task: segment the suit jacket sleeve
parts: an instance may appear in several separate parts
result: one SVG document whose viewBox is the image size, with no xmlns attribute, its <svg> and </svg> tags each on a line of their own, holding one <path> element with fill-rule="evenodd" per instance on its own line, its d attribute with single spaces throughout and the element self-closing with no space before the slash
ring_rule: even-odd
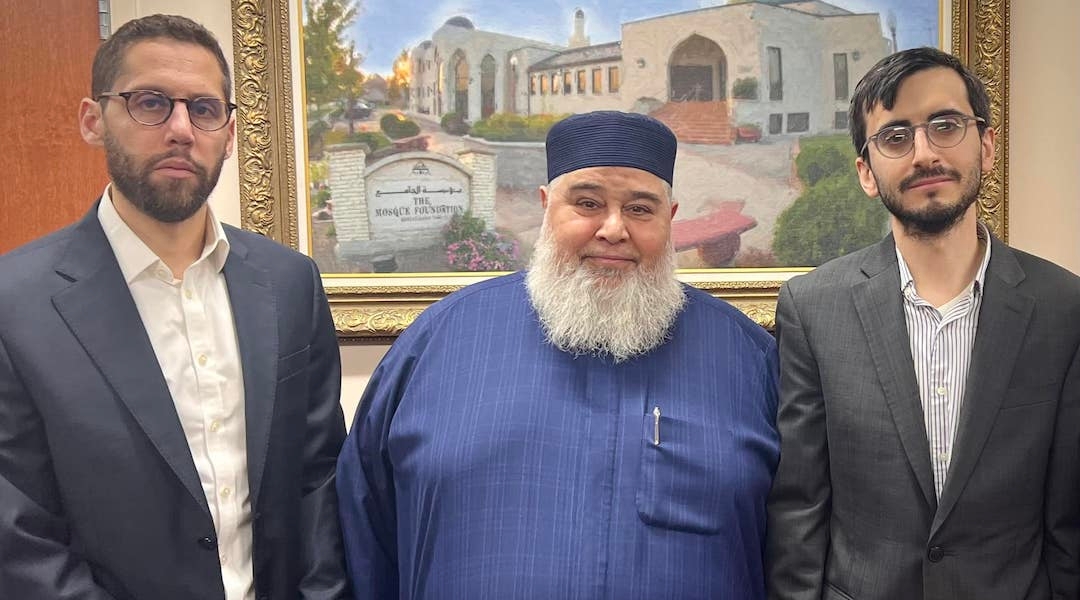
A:
<svg viewBox="0 0 1080 600">
<path fill-rule="evenodd" d="M 112 596 L 95 584 L 88 565 L 70 546 L 70 535 L 59 497 L 43 423 L 25 386 L 21 382 L 3 342 L 0 337 L 0 598 L 112 600 Z"/>
<path fill-rule="evenodd" d="M 348 584 L 345 574 L 335 486 L 335 463 L 345 437 L 344 420 L 340 404 L 340 382 L 341 378 L 340 355 L 333 320 L 317 268 L 311 263 L 314 292 L 312 322 L 307 429 L 304 453 L 303 485 L 300 514 L 303 565 L 299 597 L 306 599 L 333 599 L 347 597 Z"/>
<path fill-rule="evenodd" d="M 780 461 L 769 499 L 766 550 L 766 569 L 769 598 L 775 600 L 811 599 L 818 600 L 822 597 L 824 573 L 828 549 L 831 492 L 825 408 L 817 362 L 809 345 L 792 290 L 785 284 L 779 295 L 776 324 L 780 361 L 780 397 L 777 420 L 781 443 Z"/>
<path fill-rule="evenodd" d="M 1071 599 L 1080 598 L 1080 349 L 1077 349 L 1063 383 L 1048 469 L 1045 511 L 1045 550 L 1047 569 L 1055 599 Z"/>
</svg>

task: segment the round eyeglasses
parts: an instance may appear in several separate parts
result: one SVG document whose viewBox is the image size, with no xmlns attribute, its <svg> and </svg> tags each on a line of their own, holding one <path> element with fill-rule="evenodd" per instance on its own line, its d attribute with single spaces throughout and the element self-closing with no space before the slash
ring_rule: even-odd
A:
<svg viewBox="0 0 1080 600">
<path fill-rule="evenodd" d="M 99 102 L 102 98 L 119 97 L 124 99 L 127 111 L 133 120 L 146 126 L 155 126 L 166 122 L 172 115 L 176 102 L 186 103 L 189 121 L 198 129 L 209 132 L 221 129 L 228 123 L 232 111 L 236 109 L 236 105 L 214 97 L 182 98 L 172 98 L 160 92 L 151 90 L 134 90 L 122 92 L 103 92 L 96 98 Z"/>
<path fill-rule="evenodd" d="M 911 152 L 914 147 L 915 133 L 917 129 L 924 129 L 929 142 L 939 148 L 951 148 L 957 146 L 964 140 L 969 122 L 986 123 L 983 118 L 964 115 L 946 115 L 918 125 L 885 127 L 867 139 L 860 154 L 865 154 L 867 148 L 872 141 L 880 154 L 888 158 L 901 158 Z"/>
</svg>

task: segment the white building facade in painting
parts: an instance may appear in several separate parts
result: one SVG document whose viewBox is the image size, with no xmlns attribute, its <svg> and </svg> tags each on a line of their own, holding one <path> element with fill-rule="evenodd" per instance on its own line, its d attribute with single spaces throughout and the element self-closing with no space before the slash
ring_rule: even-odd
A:
<svg viewBox="0 0 1080 600">
<path fill-rule="evenodd" d="M 411 52 L 413 78 L 410 109 L 438 117 L 454 111 L 470 123 L 498 112 L 526 115 L 577 113 L 607 108 L 652 113 L 671 103 L 709 103 L 725 113 L 730 124 L 756 124 L 764 135 L 835 132 L 847 129 L 846 111 L 855 85 L 868 68 L 891 51 L 889 40 L 883 36 L 879 14 L 856 14 L 820 0 L 772 1 L 751 0 L 653 17 L 621 24 L 620 41 L 591 45 L 586 34 L 586 15 L 581 9 L 575 10 L 573 30 L 565 47 L 498 33 L 477 30 L 467 18 L 453 17 Z"/>
</svg>

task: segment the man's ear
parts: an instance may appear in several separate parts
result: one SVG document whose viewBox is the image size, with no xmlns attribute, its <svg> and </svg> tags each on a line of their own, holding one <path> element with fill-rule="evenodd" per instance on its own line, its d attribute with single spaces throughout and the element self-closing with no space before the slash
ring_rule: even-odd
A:
<svg viewBox="0 0 1080 600">
<path fill-rule="evenodd" d="M 869 197 L 878 197 L 879 192 L 876 180 L 872 172 L 868 161 L 861 156 L 856 158 L 855 162 L 861 187 Z"/>
<path fill-rule="evenodd" d="M 543 185 L 539 187 L 539 191 L 542 208 L 546 210 L 548 203 L 548 196 L 549 190 L 547 185 Z"/>
<path fill-rule="evenodd" d="M 996 130 L 991 127 L 987 127 L 982 134 L 980 141 L 982 148 L 982 159 L 981 168 L 984 175 L 992 171 L 995 154 L 995 146 Z"/>
<path fill-rule="evenodd" d="M 225 158 L 227 159 L 231 157 L 233 152 L 235 140 L 235 116 L 232 116 L 228 125 L 228 139 L 225 151 Z"/>
<path fill-rule="evenodd" d="M 671 206 L 671 212 L 670 217 L 673 219 L 680 205 L 676 202 L 672 201 Z"/>
<path fill-rule="evenodd" d="M 82 137 L 88 144 L 100 146 L 103 145 L 105 127 L 103 121 L 103 108 L 102 104 L 89 98 L 83 98 L 80 103 L 78 111 L 78 120 Z"/>
</svg>

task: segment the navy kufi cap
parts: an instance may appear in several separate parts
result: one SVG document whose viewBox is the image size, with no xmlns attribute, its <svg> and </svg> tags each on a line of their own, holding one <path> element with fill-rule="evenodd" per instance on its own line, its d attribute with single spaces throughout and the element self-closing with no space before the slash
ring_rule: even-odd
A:
<svg viewBox="0 0 1080 600">
<path fill-rule="evenodd" d="M 669 128 L 659 121 L 646 115 L 613 111 L 597 111 L 571 116 L 555 124 L 548 133 L 546 143 L 548 182 L 568 172 L 590 167 L 609 166 L 630 167 L 648 171 L 672 185 L 677 146 L 676 137 Z"/>
</svg>

